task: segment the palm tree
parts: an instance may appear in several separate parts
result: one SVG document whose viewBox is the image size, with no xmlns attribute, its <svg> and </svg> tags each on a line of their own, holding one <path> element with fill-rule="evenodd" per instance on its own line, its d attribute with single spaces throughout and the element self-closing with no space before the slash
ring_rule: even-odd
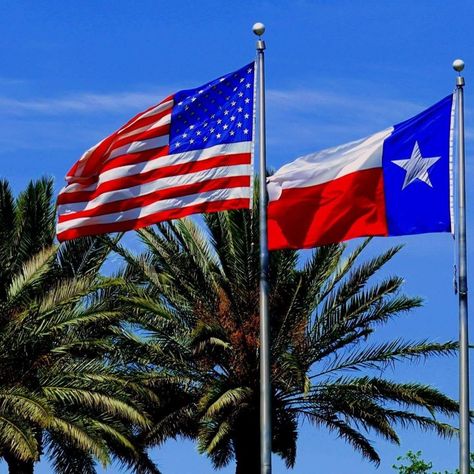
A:
<svg viewBox="0 0 474 474">
<path fill-rule="evenodd" d="M 137 232 L 147 251 L 136 256 L 122 247 L 114 246 L 127 263 L 121 275 L 136 286 L 128 287 L 128 317 L 141 327 L 143 339 L 134 349 L 129 345 L 131 359 L 137 355 L 150 369 L 147 386 L 167 396 L 161 412 L 154 417 L 154 426 L 147 436 L 148 444 L 159 444 L 169 437 L 185 436 L 196 438 L 200 452 L 208 455 L 217 469 L 236 459 L 236 474 L 259 473 L 259 309 L 258 305 L 259 271 L 258 216 L 256 205 L 253 211 L 244 210 L 204 215 L 202 226 L 188 219 L 161 224 Z M 396 247 L 362 263 L 360 255 L 367 245 L 366 241 L 349 253 L 344 245 L 330 245 L 317 249 L 305 260 L 295 251 L 272 252 L 270 262 L 270 295 L 272 382 L 273 451 L 282 457 L 289 468 L 295 464 L 299 423 L 304 419 L 333 431 L 371 461 L 378 464 L 380 457 L 367 435 L 373 432 L 394 443 L 400 442 L 395 427 L 415 425 L 421 428 L 435 430 L 440 436 L 451 436 L 455 431 L 453 427 L 436 419 L 435 414 L 455 416 L 458 404 L 432 387 L 417 382 L 401 383 L 383 377 L 383 368 L 405 360 L 412 361 L 455 352 L 456 344 L 396 339 L 383 343 L 372 343 L 371 335 L 378 326 L 421 305 L 421 300 L 401 294 L 402 278 L 394 276 L 371 281 L 374 276 L 401 248 Z"/>
<path fill-rule="evenodd" d="M 120 280 L 100 276 L 99 271 L 109 252 L 107 245 L 98 239 L 83 239 L 60 246 L 54 245 L 54 206 L 52 202 L 53 189 L 51 180 L 44 179 L 31 183 L 15 200 L 7 181 L 0 182 L 0 256 L 2 260 L 0 271 L 0 455 L 6 460 L 11 474 L 29 474 L 34 472 L 34 464 L 44 453 L 48 453 L 56 473 L 73 474 L 94 474 L 96 461 L 106 465 L 113 457 L 133 468 L 136 473 L 159 473 L 135 439 L 136 430 L 150 426 L 144 404 L 156 398 L 153 393 L 139 385 L 139 373 L 132 368 L 126 367 L 113 358 L 114 338 L 124 339 L 128 333 L 122 326 L 119 312 L 110 310 L 103 295 L 123 284 Z"/>
</svg>

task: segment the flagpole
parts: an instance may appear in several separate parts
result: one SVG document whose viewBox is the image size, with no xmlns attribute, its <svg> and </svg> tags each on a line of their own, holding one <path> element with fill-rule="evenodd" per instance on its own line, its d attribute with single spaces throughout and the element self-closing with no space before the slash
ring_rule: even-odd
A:
<svg viewBox="0 0 474 474">
<path fill-rule="evenodd" d="M 270 338 L 268 308 L 268 282 L 269 260 L 267 229 L 267 204 L 268 200 L 266 186 L 266 146 L 265 123 L 265 92 L 264 57 L 265 43 L 261 37 L 265 31 L 265 27 L 261 22 L 253 25 L 253 32 L 258 36 L 257 45 L 258 90 L 259 124 L 259 168 L 260 178 L 259 182 L 260 224 L 260 355 L 260 474 L 271 474 L 271 451 L 272 447 L 271 414 L 271 376 L 270 353 Z"/>
<path fill-rule="evenodd" d="M 469 474 L 470 470 L 470 419 L 469 396 L 469 353 L 468 330 L 468 303 L 467 268 L 466 221 L 465 159 L 464 136 L 464 77 L 460 75 L 465 63 L 459 59 L 453 62 L 453 67 L 459 74 L 456 79 L 457 101 L 458 141 L 457 147 L 458 153 L 458 226 L 457 232 L 458 250 L 458 284 L 459 306 L 459 360 L 460 382 L 459 388 L 460 406 L 460 474 Z"/>
</svg>

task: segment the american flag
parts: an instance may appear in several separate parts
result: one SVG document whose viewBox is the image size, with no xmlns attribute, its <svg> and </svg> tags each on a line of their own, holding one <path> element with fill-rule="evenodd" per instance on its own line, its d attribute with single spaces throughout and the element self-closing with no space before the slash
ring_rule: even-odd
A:
<svg viewBox="0 0 474 474">
<path fill-rule="evenodd" d="M 128 123 L 87 151 L 66 175 L 67 185 L 59 192 L 57 234 L 58 240 L 63 241 L 83 236 L 137 229 L 161 221 L 183 217 L 194 213 L 211 212 L 249 207 L 251 198 L 255 88 L 255 64 L 251 64 L 197 88 L 180 91 L 131 119 Z"/>
</svg>

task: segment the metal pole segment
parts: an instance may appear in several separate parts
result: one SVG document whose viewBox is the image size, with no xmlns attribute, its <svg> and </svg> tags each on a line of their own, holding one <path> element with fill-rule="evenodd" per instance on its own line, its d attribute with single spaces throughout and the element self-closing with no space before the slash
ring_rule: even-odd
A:
<svg viewBox="0 0 474 474">
<path fill-rule="evenodd" d="M 259 164 L 260 232 L 260 363 L 260 470 L 261 474 L 271 474 L 271 459 L 272 441 L 271 418 L 271 376 L 270 353 L 270 337 L 268 307 L 268 283 L 269 259 L 267 229 L 267 204 L 268 200 L 266 186 L 266 145 L 265 122 L 265 93 L 264 70 L 264 58 L 265 42 L 259 38 L 257 42 L 258 88 L 259 123 Z M 254 27 L 254 32 L 261 35 L 264 29 L 263 25 L 256 31 L 257 23 Z"/>
<path fill-rule="evenodd" d="M 460 407 L 460 474 L 469 474 L 470 470 L 470 420 L 469 397 L 469 360 L 468 325 L 468 303 L 467 270 L 466 220 L 465 159 L 464 136 L 464 79 L 460 74 L 456 80 L 457 94 L 458 148 L 458 229 L 457 237 L 458 243 L 458 284 L 459 306 L 459 359 L 460 383 L 459 387 Z M 464 66 L 462 62 L 459 69 L 454 69 L 461 71 Z"/>
</svg>

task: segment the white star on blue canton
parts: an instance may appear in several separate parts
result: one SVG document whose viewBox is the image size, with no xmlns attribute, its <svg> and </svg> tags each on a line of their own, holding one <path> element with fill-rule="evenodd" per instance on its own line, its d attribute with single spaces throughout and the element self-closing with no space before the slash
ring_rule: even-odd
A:
<svg viewBox="0 0 474 474">
<path fill-rule="evenodd" d="M 178 153 L 177 147 L 184 151 L 210 147 L 220 144 L 247 141 L 252 133 L 252 128 L 249 119 L 253 116 L 252 86 L 253 66 L 217 79 L 199 88 L 193 90 L 177 92 L 175 102 L 180 104 L 172 114 L 175 119 L 172 123 L 170 137 L 170 144 Z"/>
<path fill-rule="evenodd" d="M 435 157 L 423 158 L 417 141 L 415 144 L 410 158 L 402 160 L 393 160 L 392 162 L 406 171 L 405 178 L 402 188 L 403 190 L 417 179 L 427 184 L 428 186 L 433 187 L 432 183 L 431 183 L 428 171 L 442 156 Z"/>
</svg>

